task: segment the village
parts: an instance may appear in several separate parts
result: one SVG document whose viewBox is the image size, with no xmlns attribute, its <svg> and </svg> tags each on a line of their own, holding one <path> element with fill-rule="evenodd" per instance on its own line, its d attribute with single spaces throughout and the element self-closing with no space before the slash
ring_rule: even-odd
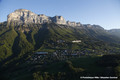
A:
<svg viewBox="0 0 120 80">
<path fill-rule="evenodd" d="M 52 62 L 56 62 L 60 61 L 67 60 L 74 58 L 80 58 L 82 56 L 89 56 L 93 55 L 93 53 L 100 56 L 104 55 L 102 54 L 97 54 L 97 52 L 93 50 L 92 51 L 88 50 L 80 51 L 82 50 L 69 50 L 65 49 L 67 50 L 56 50 L 56 51 L 52 53 L 46 52 L 37 52 L 33 53 L 33 54 L 28 61 L 29 62 L 33 64 L 34 64 L 38 63 L 43 65 L 44 64 L 48 64 Z"/>
<path fill-rule="evenodd" d="M 56 62 L 60 61 L 67 60 L 74 58 L 79 58 L 83 56 L 95 56 L 93 55 L 98 56 L 102 56 L 107 53 L 111 53 L 115 52 L 112 50 L 106 51 L 108 50 L 103 50 L 102 52 L 98 50 L 94 49 L 87 49 L 87 48 L 83 50 L 81 49 L 74 49 L 76 50 L 68 49 L 60 49 L 56 50 L 53 52 L 46 52 L 42 51 L 38 52 L 40 51 L 36 52 L 33 52 L 32 54 L 27 62 L 30 63 L 34 64 L 38 63 L 43 65 L 44 64 L 48 64 L 52 62 Z M 74 44 L 75 43 L 80 43 L 83 41 L 79 40 L 75 40 L 71 42 Z M 65 41 L 63 40 L 57 40 L 57 43 L 65 43 Z"/>
</svg>

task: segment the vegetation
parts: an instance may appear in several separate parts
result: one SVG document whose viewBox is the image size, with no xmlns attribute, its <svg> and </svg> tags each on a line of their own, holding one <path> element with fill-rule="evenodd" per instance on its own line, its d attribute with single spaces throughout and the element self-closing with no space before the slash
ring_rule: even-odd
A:
<svg viewBox="0 0 120 80">
<path fill-rule="evenodd" d="M 75 28 L 63 25 L 58 25 L 53 23 L 39 24 L 25 24 L 17 25 L 13 23 L 9 24 L 6 22 L 0 24 L 0 80 L 52 80 L 79 80 L 80 75 L 81 76 L 120 76 L 120 55 L 119 57 L 120 49 L 120 42 L 119 44 L 120 39 L 116 37 L 110 35 L 104 30 L 100 28 L 96 28 L 78 27 Z M 70 54 L 71 53 L 81 52 L 82 56 L 76 58 L 72 57 L 67 59 L 62 60 L 62 61 L 57 58 L 52 57 L 50 58 L 45 58 L 48 63 L 44 64 L 30 62 L 30 59 L 34 52 L 44 51 L 49 53 L 50 55 L 54 52 L 58 51 L 58 55 L 63 51 L 68 50 Z M 81 42 L 79 43 L 73 43 L 74 40 L 81 40 Z"/>
</svg>

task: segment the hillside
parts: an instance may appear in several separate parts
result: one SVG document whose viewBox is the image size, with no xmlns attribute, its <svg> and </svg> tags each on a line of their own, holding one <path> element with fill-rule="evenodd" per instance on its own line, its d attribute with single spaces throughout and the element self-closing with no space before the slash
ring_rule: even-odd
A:
<svg viewBox="0 0 120 80">
<path fill-rule="evenodd" d="M 113 58 L 118 56 L 111 57 L 107 59 L 104 55 L 112 55 L 112 56 L 120 53 L 120 37 L 113 35 L 115 31 L 106 31 L 105 29 L 98 25 L 82 24 L 79 22 L 73 22 L 65 21 L 65 20 L 62 16 L 58 16 L 50 17 L 43 15 L 38 15 L 28 10 L 22 9 L 20 9 L 8 15 L 8 21 L 1 23 L 0 24 L 0 76 L 1 74 L 0 79 L 9 80 L 7 79 L 14 80 L 12 79 L 20 80 L 20 79 L 24 80 L 28 79 L 31 80 L 35 79 L 36 80 L 40 80 L 36 78 L 40 78 L 42 80 L 49 80 L 53 78 L 55 79 L 53 80 L 60 80 L 64 75 L 64 77 L 65 78 L 61 80 L 66 80 L 68 76 L 72 76 L 68 79 L 79 79 L 74 77 L 76 76 L 83 75 L 89 76 L 89 74 L 96 77 L 95 73 L 98 75 L 102 75 L 102 74 L 106 68 L 106 73 L 107 71 L 111 74 L 103 74 L 103 76 L 108 76 L 108 75 L 112 76 L 116 75 L 111 72 L 112 71 L 114 71 L 113 68 L 117 67 L 119 63 L 120 62 L 115 60 L 119 60 L 119 58 L 114 60 L 115 59 Z M 111 70 L 111 71 L 108 68 L 109 66 L 106 67 L 102 66 L 99 67 L 99 65 L 105 64 L 102 58 L 105 59 L 105 62 L 115 64 L 115 66 L 110 66 Z M 46 54 L 41 56 L 36 53 L 36 52 L 40 53 L 41 52 Z M 108 62 L 110 61 L 111 58 L 112 62 Z M 86 63 L 83 62 L 86 61 Z M 100 63 L 99 61 L 100 58 Z M 90 65 L 90 70 L 89 68 Z M 8 73 L 11 72 L 13 73 Z M 49 77 L 52 76 L 51 78 Z"/>
<path fill-rule="evenodd" d="M 108 53 L 115 53 L 119 50 L 113 51 L 112 50 L 113 48 L 118 49 L 117 47 L 120 46 L 116 43 L 119 43 L 119 38 L 114 36 L 112 36 L 108 33 L 101 27 L 96 25 L 94 25 L 90 27 L 88 25 L 84 25 L 79 27 L 73 27 L 65 25 L 61 25 L 53 23 L 38 24 L 22 25 L 18 25 L 10 24 L 12 25 L 7 25 L 7 23 L 2 23 L 0 29 L 1 27 L 0 36 L 1 41 L 0 44 L 0 51 L 1 53 L 0 60 L 3 60 L 12 55 L 20 57 L 27 53 L 35 51 L 42 51 L 53 52 L 57 50 L 63 50 L 67 49 L 78 50 L 90 50 L 90 51 L 94 50 L 99 51 L 103 51 L 108 50 L 107 54 Z M 81 43 L 73 43 L 74 40 L 81 40 Z M 114 44 L 114 46 L 110 46 L 113 44 Z M 105 53 L 106 55 L 106 52 Z"/>
<path fill-rule="evenodd" d="M 115 36 L 120 37 L 120 29 L 112 29 L 108 31 L 109 33 Z"/>
</svg>

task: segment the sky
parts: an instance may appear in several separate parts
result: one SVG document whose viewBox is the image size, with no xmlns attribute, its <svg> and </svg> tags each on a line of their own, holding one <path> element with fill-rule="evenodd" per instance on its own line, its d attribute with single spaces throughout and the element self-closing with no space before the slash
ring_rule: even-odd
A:
<svg viewBox="0 0 120 80">
<path fill-rule="evenodd" d="M 67 20 L 71 21 L 80 22 L 83 24 L 89 24 L 93 25 L 94 24 L 99 25 L 108 30 L 111 29 L 120 29 L 120 0 L 0 0 L 0 22 L 8 21 L 7 20 L 7 15 L 13 12 L 17 9 L 27 9 L 37 14 L 45 14 L 46 16 L 50 16 L 52 17 L 58 15 L 58 16 L 62 16 L 64 17 L 67 22 Z"/>
</svg>

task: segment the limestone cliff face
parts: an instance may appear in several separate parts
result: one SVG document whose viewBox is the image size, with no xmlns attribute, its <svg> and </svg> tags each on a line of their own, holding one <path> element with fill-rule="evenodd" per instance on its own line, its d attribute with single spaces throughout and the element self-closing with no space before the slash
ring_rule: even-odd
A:
<svg viewBox="0 0 120 80">
<path fill-rule="evenodd" d="M 17 9 L 19 10 L 14 10 L 16 11 L 8 15 L 8 21 L 7 19 L 8 23 L 13 22 L 17 22 L 18 24 L 25 23 L 27 24 L 32 23 L 38 23 L 43 24 L 41 23 L 49 22 L 50 21 L 49 17 L 48 17 L 44 15 L 38 15 L 28 10 L 24 9 Z"/>
<path fill-rule="evenodd" d="M 76 26 L 80 26 L 81 25 L 80 22 L 76 23 L 77 22 L 72 22 L 68 21 L 66 22 L 64 18 L 61 16 L 59 16 L 49 17 L 43 14 L 38 15 L 28 10 L 24 9 L 19 9 L 17 10 L 16 10 L 12 13 L 8 15 L 7 22 L 9 23 L 13 22 L 14 23 L 21 24 L 25 23 L 26 24 L 36 23 L 40 24 L 53 22 L 57 24 L 60 24 L 67 25 L 75 27 Z"/>
<path fill-rule="evenodd" d="M 77 26 L 81 26 L 81 23 L 79 22 L 75 23 L 77 22 L 73 22 L 67 21 L 67 23 L 66 21 L 67 25 L 75 27 Z"/>
<path fill-rule="evenodd" d="M 66 25 L 66 23 L 65 19 L 61 16 L 54 16 L 52 19 L 52 21 L 58 24 L 62 24 Z"/>
</svg>

